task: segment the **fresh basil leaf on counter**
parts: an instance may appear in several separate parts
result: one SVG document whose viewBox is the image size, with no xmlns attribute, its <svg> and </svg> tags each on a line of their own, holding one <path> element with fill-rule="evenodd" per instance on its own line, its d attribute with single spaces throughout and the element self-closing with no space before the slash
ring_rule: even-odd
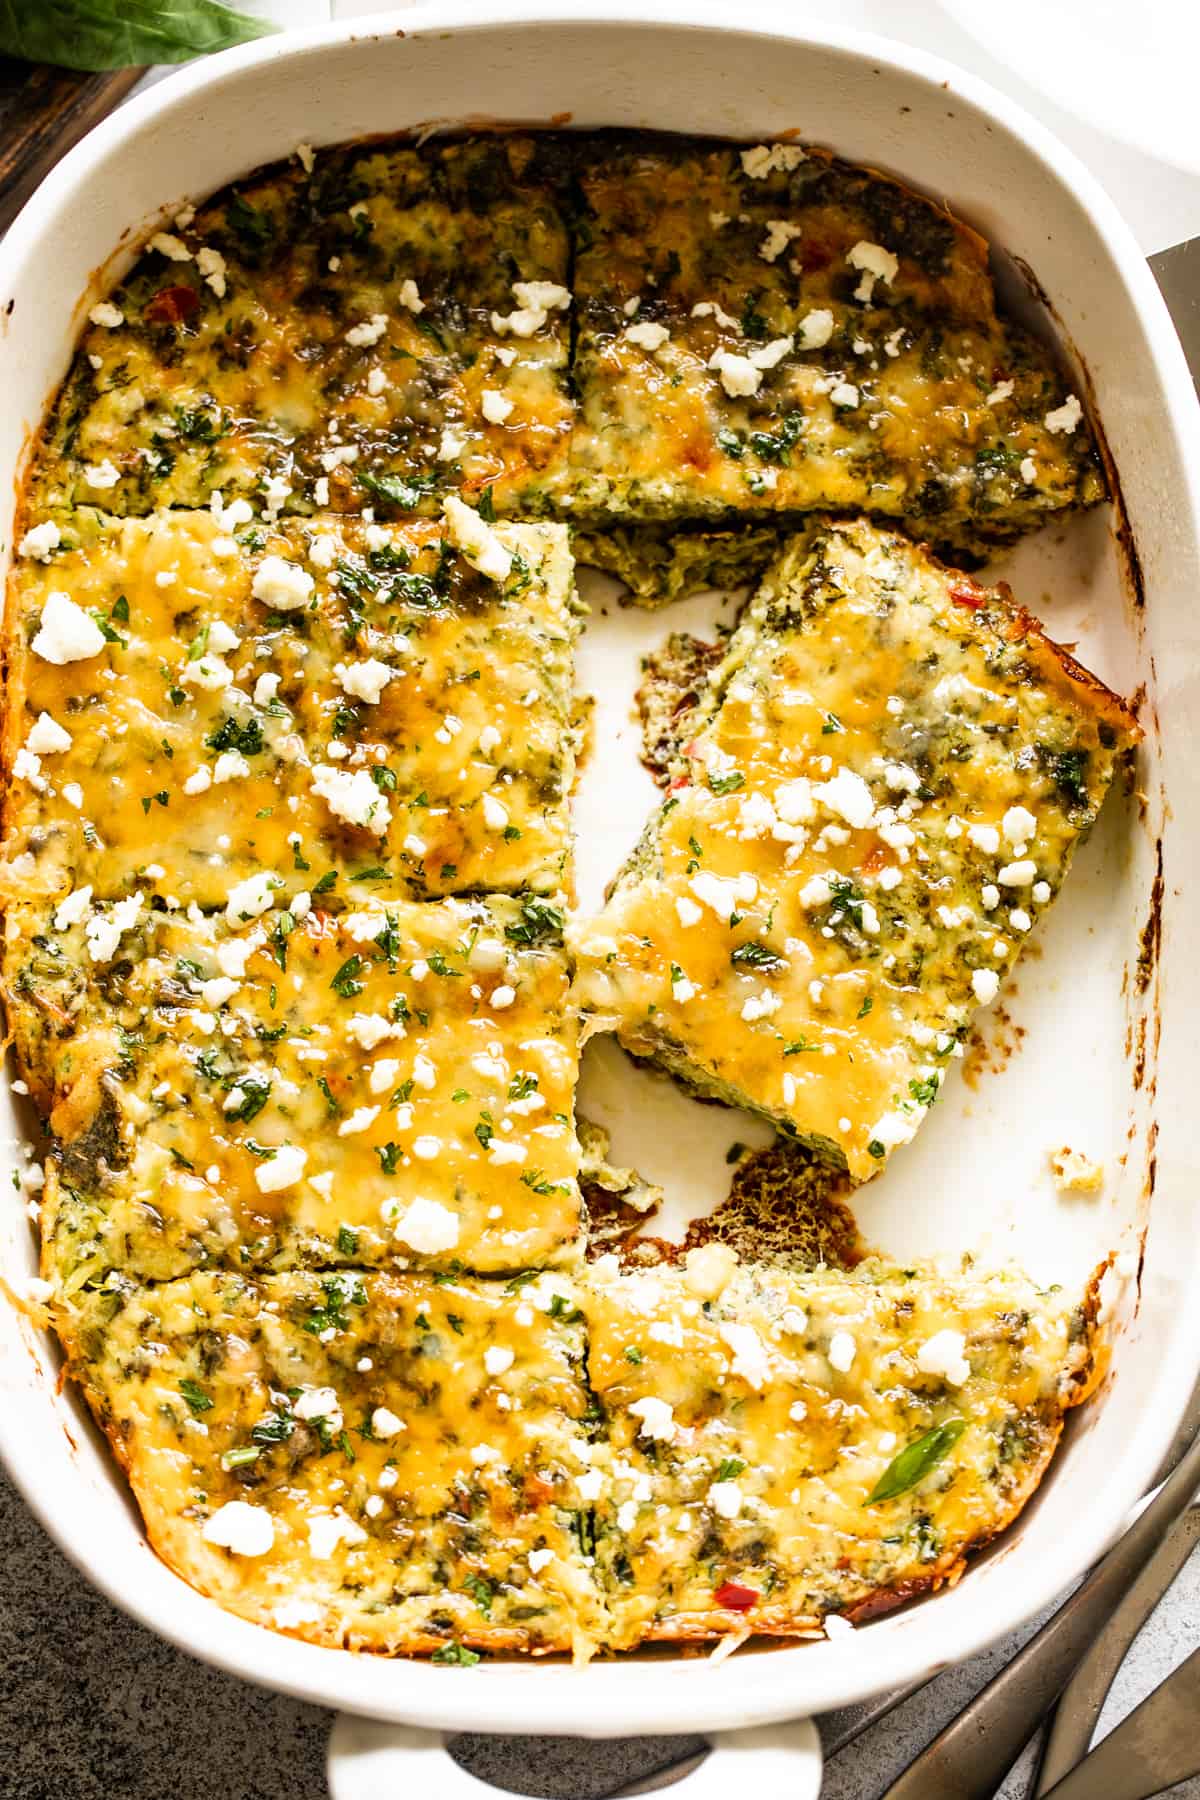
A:
<svg viewBox="0 0 1200 1800">
<path fill-rule="evenodd" d="M 240 44 L 277 29 L 271 22 L 250 17 L 212 0 L 34 0 L 0 0 L 0 53 L 21 59 L 89 71 L 178 62 Z"/>
</svg>

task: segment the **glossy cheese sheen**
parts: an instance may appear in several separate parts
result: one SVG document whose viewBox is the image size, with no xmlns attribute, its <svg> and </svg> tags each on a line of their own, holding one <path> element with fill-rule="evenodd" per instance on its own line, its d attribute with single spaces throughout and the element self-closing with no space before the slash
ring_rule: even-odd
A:
<svg viewBox="0 0 1200 1800">
<path fill-rule="evenodd" d="M 854 522 L 813 526 L 786 550 L 755 595 L 717 670 L 668 796 L 597 918 L 576 925 L 579 1003 L 635 1052 L 654 1057 L 703 1092 L 762 1112 L 865 1180 L 917 1130 L 976 1006 L 993 994 L 1065 876 L 1075 844 L 1097 814 L 1122 748 L 1137 739 L 1137 725 L 1121 702 L 1069 659 L 1008 596 L 943 569 L 903 538 Z"/>
<path fill-rule="evenodd" d="M 243 1617 L 318 1643 L 456 1658 L 460 1649 L 587 1652 L 601 1630 L 594 1578 L 571 1527 L 585 1509 L 577 1487 L 590 1451 L 581 1323 L 572 1285 L 548 1274 L 525 1286 L 349 1272 L 265 1277 L 206 1274 L 148 1289 L 123 1279 L 58 1310 L 71 1364 L 130 1479 L 155 1549 L 184 1579 Z M 252 1555 L 210 1541 L 213 1531 L 260 1550 Z"/>
<path fill-rule="evenodd" d="M 490 136 L 464 142 L 368 144 L 321 152 L 310 175 L 297 162 L 238 182 L 156 237 L 110 300 L 122 317 L 115 325 L 89 324 L 53 416 L 34 485 L 44 502 L 90 503 L 137 514 L 159 505 L 204 506 L 213 490 L 256 495 L 275 482 L 290 510 L 312 511 L 321 480 L 334 508 L 436 509 L 439 492 L 490 488 L 498 510 L 536 507 L 564 459 L 573 410 L 566 391 L 567 313 L 558 306 L 526 337 L 493 327 L 517 307 L 513 282 L 564 283 L 569 262 L 565 227 L 553 188 L 554 140 Z M 484 395 L 491 390 L 512 404 L 499 424 L 484 416 Z"/>
<path fill-rule="evenodd" d="M 998 320 L 983 240 L 932 203 L 876 173 L 794 145 L 748 148 L 647 134 L 642 138 L 600 136 L 584 160 L 574 284 L 579 327 L 575 372 L 581 407 L 569 454 L 573 504 L 579 517 L 655 520 L 837 509 L 898 517 L 932 541 L 972 550 L 1029 529 L 1057 511 L 1100 499 L 1104 484 L 1077 404 L 1058 420 L 1068 389 L 1043 346 Z"/>
<path fill-rule="evenodd" d="M 267 525 L 228 519 L 216 512 L 159 512 L 144 520 L 120 520 L 85 510 L 60 517 L 60 544 L 47 561 L 19 560 L 10 600 L 5 844 L 10 892 L 56 894 L 87 883 L 105 899 L 139 890 L 222 907 L 232 886 L 263 867 L 329 883 L 330 898 L 423 896 L 483 888 L 553 890 L 567 881 L 567 801 L 573 778 L 572 651 L 577 622 L 565 528 L 506 523 L 495 534 L 515 561 L 504 583 L 482 576 L 448 544 L 434 521 L 392 527 L 331 515 Z M 39 654 L 44 609 L 65 594 L 106 633 L 95 654 L 59 665 Z M 72 741 L 29 762 L 21 754 L 43 713 Z M 355 781 L 366 794 L 343 802 L 337 785 Z"/>
<path fill-rule="evenodd" d="M 45 1273 L 70 1291 L 115 1269 L 158 1281 L 214 1264 L 241 1269 L 352 1264 L 512 1270 L 571 1256 L 579 1233 L 578 1148 L 572 1117 L 577 1025 L 568 1008 L 561 911 L 542 901 L 457 901 L 296 918 L 281 892 L 277 907 L 235 930 L 223 918 L 140 912 L 114 942 L 95 935 L 123 920 L 120 911 L 93 904 L 80 923 L 56 930 L 55 914 L 9 909 L 5 986 L 17 1051 L 54 1136 L 42 1213 Z"/>
<path fill-rule="evenodd" d="M 938 207 L 884 176 L 795 145 L 745 146 L 661 134 L 600 133 L 485 136 L 450 142 L 370 144 L 317 152 L 311 173 L 298 164 L 262 171 L 167 225 L 89 323 L 36 460 L 32 491 L 39 508 L 89 503 L 140 515 L 157 505 L 204 506 L 214 490 L 289 511 L 435 512 L 446 492 L 482 498 L 499 514 L 554 514 L 586 525 L 585 552 L 612 567 L 601 533 L 640 522 L 728 522 L 835 507 L 901 518 L 929 539 L 973 555 L 1104 496 L 1099 461 L 1081 409 L 1045 346 L 997 318 L 984 242 Z M 698 559 L 721 571 L 737 553 L 713 544 Z M 699 574 L 696 555 L 665 572 L 676 586 Z M 639 556 L 619 552 L 647 586 Z"/>
<path fill-rule="evenodd" d="M 696 1638 L 736 1631 L 817 1635 L 827 1613 L 861 1619 L 961 1575 L 966 1551 L 987 1541 L 1014 1516 L 1039 1481 L 1059 1436 L 1064 1411 L 1084 1397 L 1094 1363 L 1096 1302 L 1038 1289 L 1018 1273 L 984 1277 L 864 1264 L 854 1274 L 741 1269 L 719 1293 L 675 1269 L 604 1279 L 598 1264 L 585 1295 L 589 1374 L 606 1419 L 608 1486 L 596 1509 L 597 1560 L 609 1597 L 614 1643 Z M 872 1505 L 871 1495 L 901 1453 L 925 1439 L 925 1460 L 911 1485 Z M 939 1461 L 927 1434 L 950 1426 Z"/>
</svg>

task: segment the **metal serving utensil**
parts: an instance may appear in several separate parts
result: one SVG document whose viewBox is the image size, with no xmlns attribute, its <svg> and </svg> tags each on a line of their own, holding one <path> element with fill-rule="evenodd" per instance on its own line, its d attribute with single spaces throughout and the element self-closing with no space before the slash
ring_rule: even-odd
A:
<svg viewBox="0 0 1200 1800">
<path fill-rule="evenodd" d="M 990 1800 L 1045 1715 L 1060 1697 L 1072 1675 L 1180 1516 L 1187 1510 L 1200 1483 L 1200 1439 L 1195 1437 L 1173 1472 L 1114 1547 L 1038 1633 L 925 1750 L 889 1790 L 883 1800 Z"/>
</svg>

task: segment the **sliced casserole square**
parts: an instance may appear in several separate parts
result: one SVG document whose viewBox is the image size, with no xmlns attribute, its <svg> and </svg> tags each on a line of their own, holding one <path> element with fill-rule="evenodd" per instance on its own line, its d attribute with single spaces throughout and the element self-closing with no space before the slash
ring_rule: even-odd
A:
<svg viewBox="0 0 1200 1800">
<path fill-rule="evenodd" d="M 595 918 L 577 925 L 577 996 L 597 1027 L 615 1029 L 631 1052 L 653 1058 L 702 1094 L 761 1112 L 863 1181 L 916 1132 L 977 1007 L 992 1000 L 1034 925 L 1060 888 L 1078 840 L 1095 818 L 1122 752 L 1139 734 L 1127 707 L 1053 642 L 1002 588 L 986 588 L 941 566 L 905 538 L 856 521 L 813 524 L 787 547 L 750 603 L 702 700 L 668 795 Z"/>
</svg>

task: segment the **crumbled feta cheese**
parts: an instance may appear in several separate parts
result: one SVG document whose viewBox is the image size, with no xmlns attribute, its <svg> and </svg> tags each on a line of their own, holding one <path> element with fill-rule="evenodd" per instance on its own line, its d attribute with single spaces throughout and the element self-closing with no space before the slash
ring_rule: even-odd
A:
<svg viewBox="0 0 1200 1800">
<path fill-rule="evenodd" d="M 762 144 L 740 151 L 740 158 L 744 172 L 750 179 L 761 180 L 774 172 L 790 173 L 806 159 L 806 152 L 797 144 L 781 142 L 769 145 Z"/>
<path fill-rule="evenodd" d="M 631 1415 L 640 1420 L 638 1435 L 652 1441 L 673 1442 L 678 1434 L 671 1405 L 655 1396 L 646 1396 L 631 1403 L 628 1409 Z"/>
<path fill-rule="evenodd" d="M 349 1035 L 364 1049 L 372 1050 L 389 1037 L 402 1034 L 403 1029 L 384 1015 L 359 1013 L 352 1016 L 347 1027 Z"/>
<path fill-rule="evenodd" d="M 59 526 L 53 520 L 47 520 L 33 527 L 24 534 L 17 548 L 19 556 L 47 562 L 62 540 Z"/>
<path fill-rule="evenodd" d="M 108 329 L 115 329 L 124 322 L 124 314 L 116 305 L 109 301 L 100 301 L 91 308 L 88 315 L 91 322 L 97 326 Z"/>
<path fill-rule="evenodd" d="M 563 310 L 570 306 L 572 297 L 568 289 L 556 283 L 535 280 L 527 282 L 513 282 L 512 291 L 518 305 L 508 316 L 491 313 L 492 329 L 501 335 L 511 332 L 514 336 L 531 337 L 546 323 L 550 311 Z"/>
<path fill-rule="evenodd" d="M 829 309 L 813 309 L 800 320 L 797 335 L 800 348 L 804 350 L 810 350 L 822 348 L 830 342 L 834 329 L 834 315 Z"/>
<path fill-rule="evenodd" d="M 829 781 L 817 784 L 812 788 L 813 797 L 855 829 L 865 829 L 876 819 L 874 801 L 869 787 L 861 776 L 843 766 Z"/>
<path fill-rule="evenodd" d="M 829 1345 L 828 1358 L 833 1368 L 838 1372 L 847 1373 L 853 1364 L 857 1350 L 856 1342 L 852 1334 L 842 1328 L 832 1334 Z"/>
<path fill-rule="evenodd" d="M 973 824 L 967 827 L 966 835 L 969 843 L 985 854 L 994 855 L 998 853 L 1000 845 L 1000 835 L 996 826 Z"/>
<path fill-rule="evenodd" d="M 512 557 L 490 525 L 456 496 L 446 496 L 443 505 L 443 517 L 449 541 L 458 549 L 468 563 L 491 580 L 501 582 L 507 579 L 511 571 Z"/>
<path fill-rule="evenodd" d="M 378 1060 L 370 1067 L 368 1083 L 371 1092 L 378 1095 L 389 1091 L 395 1084 L 400 1064 L 397 1058 L 383 1058 Z"/>
<path fill-rule="evenodd" d="M 730 330 L 739 330 L 739 321 L 724 311 L 717 302 L 702 301 L 696 303 L 692 308 L 692 317 L 704 317 L 711 316 L 718 325 Z"/>
<path fill-rule="evenodd" d="M 699 922 L 703 915 L 702 908 L 687 896 L 678 896 L 675 901 L 675 908 L 680 922 L 685 928 L 693 926 Z"/>
<path fill-rule="evenodd" d="M 1014 382 L 1010 380 L 1002 380 L 995 385 L 986 397 L 986 405 L 995 406 L 1009 400 L 1014 392 Z"/>
<path fill-rule="evenodd" d="M 738 1484 L 733 1479 L 711 1483 L 707 1493 L 707 1502 L 718 1515 L 727 1520 L 735 1520 L 741 1512 L 743 1496 Z"/>
<path fill-rule="evenodd" d="M 937 1332 L 920 1346 L 916 1358 L 918 1369 L 924 1373 L 942 1376 L 950 1385 L 960 1386 L 969 1379 L 971 1371 L 964 1354 L 965 1342 L 963 1332 L 947 1328 Z"/>
<path fill-rule="evenodd" d="M 314 579 L 306 570 L 276 554 L 270 554 L 263 558 L 254 573 L 251 590 L 254 597 L 275 611 L 290 611 L 305 607 L 311 598 L 315 585 Z"/>
<path fill-rule="evenodd" d="M 497 1376 L 507 1371 L 514 1361 L 514 1352 L 510 1349 L 499 1345 L 486 1347 L 484 1354 L 484 1364 L 486 1372 L 490 1375 Z"/>
<path fill-rule="evenodd" d="M 770 1366 L 767 1349 L 758 1333 L 749 1325 L 727 1322 L 720 1325 L 720 1337 L 733 1354 L 731 1362 L 732 1372 L 756 1391 L 761 1391 L 767 1382 Z"/>
<path fill-rule="evenodd" d="M 360 662 L 336 664 L 334 671 L 335 677 L 346 693 L 368 704 L 378 704 L 386 686 L 396 675 L 397 671 L 379 659 L 370 658 Z"/>
<path fill-rule="evenodd" d="M 192 253 L 179 237 L 160 231 L 150 239 L 147 248 L 160 254 L 168 260 L 178 262 L 192 261 Z"/>
<path fill-rule="evenodd" d="M 650 352 L 655 352 L 668 342 L 671 334 L 668 328 L 662 324 L 650 321 L 644 321 L 629 325 L 625 331 L 625 337 L 629 342 Z"/>
<path fill-rule="evenodd" d="M 853 408 L 858 406 L 860 398 L 859 388 L 854 384 L 846 381 L 841 381 L 832 386 L 829 391 L 829 397 L 832 404 L 844 408 Z"/>
<path fill-rule="evenodd" d="M 876 282 L 881 279 L 888 286 L 892 285 L 899 268 L 898 258 L 884 247 L 861 239 L 847 253 L 846 259 L 850 266 L 863 272 L 855 293 L 855 298 L 865 303 L 870 303 Z"/>
<path fill-rule="evenodd" d="M 799 904 L 807 910 L 817 910 L 830 903 L 832 892 L 828 876 L 822 873 L 816 873 L 808 879 L 797 895 Z"/>
<path fill-rule="evenodd" d="M 274 1525 L 270 1514 L 263 1508 L 241 1500 L 232 1500 L 223 1504 L 205 1522 L 201 1535 L 207 1543 L 242 1556 L 255 1557 L 268 1553 L 274 1545 Z"/>
<path fill-rule="evenodd" d="M 744 1021 L 752 1023 L 773 1016 L 780 1008 L 782 1004 L 781 996 L 769 989 L 763 989 L 758 993 L 750 996 L 742 1003 L 741 1016 Z"/>
<path fill-rule="evenodd" d="M 232 887 L 227 894 L 226 920 L 235 929 L 261 916 L 273 903 L 275 893 L 283 884 L 269 871 L 259 871 Z"/>
<path fill-rule="evenodd" d="M 1010 911 L 1008 916 L 1010 925 L 1013 930 L 1023 933 L 1028 932 L 1032 927 L 1032 916 L 1022 908 L 1015 908 Z"/>
<path fill-rule="evenodd" d="M 256 1184 L 260 1192 L 267 1193 L 280 1191 L 297 1183 L 303 1175 L 307 1159 L 307 1151 L 302 1147 L 285 1144 L 277 1149 L 273 1157 L 257 1162 L 255 1170 Z"/>
<path fill-rule="evenodd" d="M 362 347 L 372 345 L 386 334 L 388 321 L 385 314 L 373 314 L 371 318 L 352 327 L 344 334 L 346 343 L 354 347 Z"/>
<path fill-rule="evenodd" d="M 86 914 L 91 901 L 93 888 L 89 885 L 80 887 L 66 896 L 56 909 L 53 921 L 55 930 L 62 932 L 74 925 L 80 923 Z"/>
<path fill-rule="evenodd" d="M 761 385 L 762 373 L 746 356 L 720 348 L 710 358 L 707 366 L 717 371 L 724 391 L 732 397 L 748 397 L 757 394 Z"/>
<path fill-rule="evenodd" d="M 203 246 L 197 251 L 196 258 L 197 266 L 204 280 L 218 298 L 225 297 L 227 286 L 227 266 L 223 255 L 213 247 Z"/>
<path fill-rule="evenodd" d="M 1049 883 L 1043 880 L 1034 882 L 1031 892 L 1033 901 L 1040 905 L 1047 904 L 1051 898 L 1051 889 Z"/>
<path fill-rule="evenodd" d="M 96 914 L 86 922 L 84 929 L 88 949 L 92 960 L 98 963 L 109 962 L 115 956 L 121 937 L 136 924 L 144 903 L 144 896 L 139 893 L 115 903 L 106 914 Z"/>
<path fill-rule="evenodd" d="M 1021 859 L 1002 866 L 997 873 L 997 880 L 1002 887 L 1026 887 L 1033 883 L 1036 873 L 1036 864 L 1030 859 Z"/>
<path fill-rule="evenodd" d="M 503 832 L 509 823 L 508 809 L 494 793 L 486 792 L 482 795 L 481 804 L 484 820 L 488 829 L 493 832 Z"/>
<path fill-rule="evenodd" d="M 385 1406 L 374 1408 L 371 1419 L 372 1434 L 377 1438 L 386 1439 L 394 1437 L 406 1430 L 406 1425 L 395 1413 Z"/>
<path fill-rule="evenodd" d="M 757 880 L 752 875 L 742 874 L 735 877 L 722 877 L 701 869 L 692 876 L 689 883 L 693 894 L 726 923 L 739 905 L 753 902 L 758 892 Z"/>
<path fill-rule="evenodd" d="M 26 738 L 25 748 L 37 756 L 56 754 L 70 749 L 73 741 L 69 733 L 47 713 L 42 711 Z"/>
<path fill-rule="evenodd" d="M 250 775 L 250 764 L 240 752 L 233 750 L 220 753 L 212 769 L 212 782 L 217 785 L 236 779 L 244 779 Z"/>
<path fill-rule="evenodd" d="M 1004 815 L 1002 823 L 1003 834 L 1008 843 L 1013 846 L 1026 844 L 1032 840 L 1036 833 L 1037 823 L 1036 817 L 1024 807 L 1018 805 L 1009 808 Z"/>
<path fill-rule="evenodd" d="M 1036 462 L 1031 455 L 1026 455 L 1022 460 L 1019 467 L 1019 472 L 1023 481 L 1028 485 L 1034 485 L 1038 479 L 1038 471 Z"/>
<path fill-rule="evenodd" d="M 104 649 L 105 638 L 97 623 L 88 614 L 66 595 L 53 591 L 48 595 L 42 610 L 39 629 L 32 641 L 32 652 L 53 665 L 60 666 L 94 657 Z"/>
<path fill-rule="evenodd" d="M 333 1512 L 311 1515 L 308 1521 L 309 1551 L 316 1560 L 328 1560 L 342 1543 L 351 1549 L 367 1541 L 368 1533 L 339 1506 Z"/>
<path fill-rule="evenodd" d="M 487 389 L 482 392 L 481 403 L 481 410 L 484 417 L 489 423 L 503 424 L 513 412 L 514 402 L 499 390 Z"/>
<path fill-rule="evenodd" d="M 528 1552 L 526 1560 L 531 1573 L 536 1576 L 554 1560 L 554 1552 L 545 1548 L 539 1548 Z"/>
<path fill-rule="evenodd" d="M 684 1283 L 693 1294 L 702 1299 L 715 1299 L 732 1278 L 738 1266 L 738 1255 L 729 1245 L 715 1241 L 690 1249 L 684 1257 Z"/>
<path fill-rule="evenodd" d="M 394 1237 L 421 1254 L 434 1255 L 454 1248 L 459 1242 L 459 1220 L 456 1214 L 436 1201 L 420 1197 L 411 1202 L 394 1226 Z"/>
<path fill-rule="evenodd" d="M 978 969 L 972 972 L 972 990 L 977 1000 L 984 1005 L 992 1004 L 998 994 L 1000 982 L 997 972 L 989 969 Z"/>
<path fill-rule="evenodd" d="M 501 984 L 492 990 L 489 1000 L 490 1006 L 495 1010 L 501 1010 L 512 1006 L 516 997 L 516 989 L 509 984 Z"/>
<path fill-rule="evenodd" d="M 377 837 L 384 835 L 391 821 L 391 806 L 367 770 L 342 770 L 327 764 L 318 764 L 312 769 L 311 784 L 314 792 L 322 798 L 335 816 L 354 826 L 367 830 Z"/>
<path fill-rule="evenodd" d="M 1071 434 L 1076 430 L 1083 417 L 1082 407 L 1076 395 L 1070 394 L 1061 406 L 1045 414 L 1044 424 L 1047 430 L 1053 434 Z"/>
<path fill-rule="evenodd" d="M 766 234 L 759 247 L 758 253 L 760 258 L 769 263 L 774 263 L 793 240 L 803 235 L 803 228 L 790 221 L 777 219 L 767 221 Z"/>
</svg>

